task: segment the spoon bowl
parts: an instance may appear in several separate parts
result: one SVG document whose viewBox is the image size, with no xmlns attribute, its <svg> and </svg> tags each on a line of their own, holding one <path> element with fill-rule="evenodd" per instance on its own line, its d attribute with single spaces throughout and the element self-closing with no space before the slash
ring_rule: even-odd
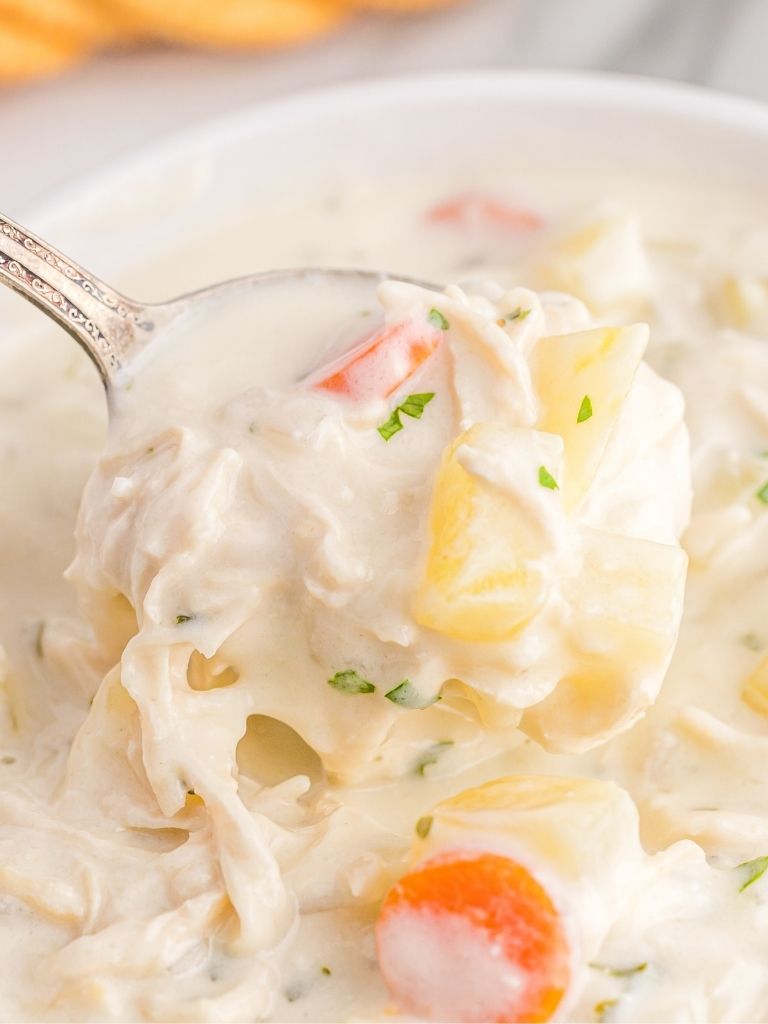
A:
<svg viewBox="0 0 768 1024">
<path fill-rule="evenodd" d="M 240 316 L 251 319 L 254 339 L 265 326 L 262 319 L 277 300 L 282 303 L 281 323 L 270 327 L 273 335 L 267 359 L 289 342 L 289 333 L 298 312 L 306 321 L 308 300 L 319 327 L 325 327 L 338 354 L 342 324 L 331 316 L 331 306 L 354 311 L 346 321 L 347 343 L 354 343 L 354 321 L 359 328 L 374 313 L 377 286 L 392 275 L 371 271 L 323 268 L 303 268 L 268 271 L 220 283 L 159 304 L 145 304 L 126 297 L 21 225 L 0 213 L 0 281 L 31 302 L 74 337 L 94 362 L 111 403 L 117 392 L 132 385 L 136 371 L 165 346 L 157 345 L 158 339 L 171 337 L 179 324 L 193 324 L 205 312 L 237 307 Z M 174 374 L 173 361 L 197 361 L 198 378 L 206 378 L 206 389 L 215 391 L 216 376 L 237 374 L 239 379 L 256 383 L 251 374 L 258 371 L 259 361 L 250 363 L 245 348 L 227 349 L 227 326 L 210 334 L 210 340 L 192 331 L 193 342 L 182 335 L 184 350 L 172 345 L 165 354 L 163 376 L 166 381 Z"/>
</svg>

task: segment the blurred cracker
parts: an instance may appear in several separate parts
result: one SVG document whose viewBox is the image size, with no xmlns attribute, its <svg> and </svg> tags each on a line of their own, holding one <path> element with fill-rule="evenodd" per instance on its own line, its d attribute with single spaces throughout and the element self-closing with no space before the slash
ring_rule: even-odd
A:
<svg viewBox="0 0 768 1024">
<path fill-rule="evenodd" d="M 355 0 L 358 7 L 374 10 L 408 13 L 443 7 L 453 6 L 464 0 Z"/>
<path fill-rule="evenodd" d="M 107 5 L 124 16 L 136 31 L 148 36 L 156 36 L 195 44 L 238 48 L 259 45 L 280 45 L 302 42 L 329 30 L 346 19 L 349 12 L 349 0 L 105 0 Z"/>
<path fill-rule="evenodd" d="M 71 42 L 87 46 L 94 46 L 111 40 L 120 34 L 119 20 L 103 0 L 0 0 L 0 23 L 9 23 L 50 36 L 62 36 Z"/>
<path fill-rule="evenodd" d="M 51 33 L 29 28 L 25 23 L 14 21 L 3 15 L 0 19 L 0 83 L 16 82 L 57 73 L 73 65 L 86 50 L 71 39 Z"/>
</svg>

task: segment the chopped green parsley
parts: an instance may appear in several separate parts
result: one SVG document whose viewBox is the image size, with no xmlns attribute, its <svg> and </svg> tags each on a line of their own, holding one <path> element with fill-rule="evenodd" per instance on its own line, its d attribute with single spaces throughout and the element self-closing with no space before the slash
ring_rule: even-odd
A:
<svg viewBox="0 0 768 1024">
<path fill-rule="evenodd" d="M 531 309 L 522 309 L 519 305 L 516 309 L 509 313 L 505 314 L 504 319 L 509 322 L 526 319 L 531 314 Z"/>
<path fill-rule="evenodd" d="M 360 694 L 373 693 L 376 689 L 375 685 L 364 679 L 354 670 L 349 669 L 343 671 L 337 672 L 332 678 L 327 681 L 330 686 L 342 693 L 351 695 Z"/>
<path fill-rule="evenodd" d="M 764 504 L 768 504 L 768 481 L 766 481 L 760 488 L 756 493 L 757 499 Z"/>
<path fill-rule="evenodd" d="M 428 836 L 431 830 L 433 822 L 433 817 L 428 815 L 422 817 L 417 820 L 415 827 L 416 835 L 423 839 L 424 839 Z"/>
<path fill-rule="evenodd" d="M 556 490 L 560 488 L 557 482 L 544 465 L 540 465 L 538 472 L 538 480 L 540 485 L 551 490 Z"/>
<path fill-rule="evenodd" d="M 385 694 L 385 697 L 393 703 L 405 708 L 412 709 L 423 709 L 428 707 L 440 700 L 439 695 L 428 697 L 423 696 L 410 680 L 406 679 L 397 686 Z"/>
<path fill-rule="evenodd" d="M 35 653 L 38 658 L 42 659 L 44 655 L 44 635 L 46 627 L 46 620 L 41 620 L 37 626 L 34 642 L 34 647 Z"/>
<path fill-rule="evenodd" d="M 642 972 L 646 970 L 648 966 L 648 962 L 643 962 L 626 968 L 619 968 L 597 963 L 590 963 L 589 966 L 593 969 L 606 973 L 616 978 L 628 977 Z"/>
<path fill-rule="evenodd" d="M 402 429 L 404 425 L 401 419 L 401 414 L 416 419 L 421 419 L 427 404 L 435 397 L 435 393 L 420 393 L 410 395 L 394 409 L 388 420 L 377 428 L 379 433 L 386 442 Z"/>
<path fill-rule="evenodd" d="M 606 999 L 597 1003 L 594 1008 L 594 1011 L 597 1016 L 598 1022 L 604 1022 L 606 1018 L 606 1013 L 617 1004 L 618 1000 L 616 999 Z"/>
<path fill-rule="evenodd" d="M 436 764 L 442 754 L 453 745 L 452 739 L 435 743 L 427 750 L 417 762 L 415 766 L 415 771 L 417 775 L 425 776 L 425 770 L 432 765 Z"/>
<path fill-rule="evenodd" d="M 742 635 L 739 639 L 742 644 L 751 651 L 758 652 L 762 650 L 764 646 L 764 644 L 760 637 L 755 632 L 749 632 Z"/>
<path fill-rule="evenodd" d="M 443 331 L 448 331 L 450 327 L 450 324 L 443 314 L 437 308 L 431 308 L 427 318 L 429 322 Z"/>
<path fill-rule="evenodd" d="M 408 396 L 399 408 L 402 413 L 412 418 L 420 419 L 427 404 L 435 397 L 435 393 L 419 393 Z"/>
<path fill-rule="evenodd" d="M 743 892 L 754 883 L 761 879 L 768 869 L 768 856 L 762 856 L 739 865 L 739 870 L 744 870 L 746 873 L 746 878 L 740 886 L 738 892 Z"/>
<path fill-rule="evenodd" d="M 193 616 L 189 614 L 178 614 L 175 619 L 176 624 L 179 625 L 187 622 L 191 620 Z"/>
<path fill-rule="evenodd" d="M 284 992 L 287 1002 L 292 1003 L 299 1000 L 305 996 L 305 991 L 298 984 L 287 986 Z"/>
<path fill-rule="evenodd" d="M 585 395 L 582 400 L 577 416 L 577 423 L 581 423 L 591 418 L 593 414 L 592 404 L 589 396 Z"/>
<path fill-rule="evenodd" d="M 377 428 L 379 433 L 386 442 L 403 428 L 403 423 L 401 422 L 399 408 L 396 408 L 391 415 L 388 420 Z"/>
<path fill-rule="evenodd" d="M 519 306 L 514 310 L 504 315 L 497 320 L 497 325 L 504 328 L 508 322 L 521 321 L 527 318 L 531 312 L 531 308 L 523 309 Z"/>
</svg>

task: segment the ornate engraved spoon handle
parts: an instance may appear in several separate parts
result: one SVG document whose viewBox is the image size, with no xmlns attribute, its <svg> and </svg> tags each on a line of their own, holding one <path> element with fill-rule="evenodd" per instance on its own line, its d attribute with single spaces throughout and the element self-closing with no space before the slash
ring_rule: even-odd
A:
<svg viewBox="0 0 768 1024">
<path fill-rule="evenodd" d="M 135 353 L 146 344 L 155 328 L 155 317 L 152 310 L 121 295 L 67 257 L 0 212 L 0 282 L 5 283 L 37 306 L 75 337 L 94 362 L 107 389 Z"/>
</svg>

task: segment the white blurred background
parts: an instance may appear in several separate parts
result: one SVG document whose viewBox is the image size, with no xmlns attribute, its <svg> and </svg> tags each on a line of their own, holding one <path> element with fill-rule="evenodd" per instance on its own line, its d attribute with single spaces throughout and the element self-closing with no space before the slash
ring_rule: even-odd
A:
<svg viewBox="0 0 768 1024">
<path fill-rule="evenodd" d="M 220 54 L 157 47 L 143 51 L 105 54 L 57 79 L 0 90 L 0 208 L 20 216 L 37 199 L 85 171 L 203 119 L 253 103 L 308 88 L 365 77 L 466 68 L 590 68 L 670 78 L 719 88 L 768 101 L 768 0 L 471 0 L 457 7 L 398 18 L 369 15 L 329 38 L 297 50 L 281 52 Z"/>
</svg>

